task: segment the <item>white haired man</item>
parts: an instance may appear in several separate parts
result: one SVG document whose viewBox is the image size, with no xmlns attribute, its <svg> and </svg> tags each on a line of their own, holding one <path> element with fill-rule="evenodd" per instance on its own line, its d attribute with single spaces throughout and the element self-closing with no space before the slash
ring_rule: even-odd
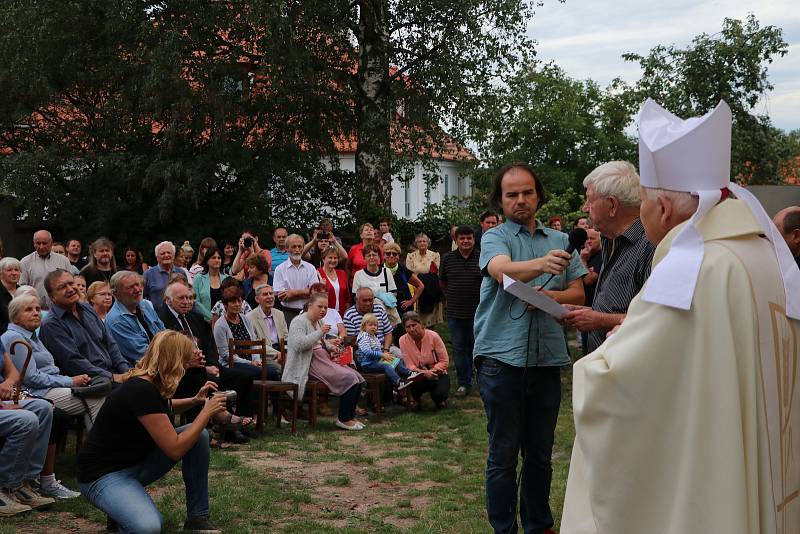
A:
<svg viewBox="0 0 800 534">
<path fill-rule="evenodd" d="M 784 534 L 800 532 L 800 442 L 795 437 L 800 427 L 800 368 L 796 365 L 800 326 L 800 272 L 778 230 L 751 193 L 730 181 L 731 111 L 723 101 L 709 114 L 683 121 L 648 99 L 639 116 L 639 141 L 642 194 L 641 217 L 648 239 L 657 244 L 652 272 L 640 294 L 633 299 L 623 324 L 600 347 L 573 366 L 573 402 L 576 431 L 561 527 L 562 534 L 617 533 L 669 533 Z"/>
<path fill-rule="evenodd" d="M 52 236 L 48 230 L 38 230 L 33 236 L 34 252 L 27 255 L 20 260 L 21 268 L 20 285 L 29 285 L 35 287 L 39 295 L 42 308 L 49 309 L 50 302 L 44 287 L 44 280 L 47 274 L 58 269 L 62 269 L 73 274 L 77 274 L 77 270 L 72 265 L 66 256 L 59 254 L 51 253 L 53 242 Z"/>
<path fill-rule="evenodd" d="M 586 201 L 583 207 L 595 229 L 600 232 L 602 245 L 602 267 L 595 285 L 592 303 L 587 306 L 565 305 L 570 311 L 563 319 L 566 324 L 588 334 L 584 352 L 589 353 L 602 344 L 608 332 L 621 323 L 634 296 L 639 292 L 650 273 L 655 246 L 647 238 L 639 216 L 640 206 L 640 180 L 633 165 L 625 161 L 613 161 L 600 165 L 584 178 L 583 184 L 586 189 Z"/>
<path fill-rule="evenodd" d="M 157 264 L 146 270 L 144 274 L 144 298 L 149 300 L 152 303 L 155 310 L 159 310 L 163 304 L 163 293 L 169 281 L 170 275 L 174 273 L 179 273 L 183 275 L 190 284 L 191 279 L 188 273 L 185 269 L 175 266 L 174 261 L 176 249 L 175 245 L 169 241 L 164 241 L 155 246 L 155 253 Z"/>
<path fill-rule="evenodd" d="M 289 260 L 281 264 L 275 271 L 273 287 L 281 303 L 285 318 L 288 326 L 296 316 L 300 314 L 310 294 L 310 289 L 312 285 L 320 281 L 318 272 L 312 265 L 302 259 L 302 253 L 304 246 L 304 239 L 296 234 L 290 234 L 285 241 L 289 255 Z"/>
</svg>

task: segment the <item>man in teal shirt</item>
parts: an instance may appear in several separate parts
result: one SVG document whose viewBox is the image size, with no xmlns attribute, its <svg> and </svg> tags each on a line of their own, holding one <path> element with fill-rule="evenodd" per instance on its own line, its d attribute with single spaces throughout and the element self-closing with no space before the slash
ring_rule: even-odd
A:
<svg viewBox="0 0 800 534">
<path fill-rule="evenodd" d="M 489 448 L 486 475 L 486 503 L 490 522 L 496 533 L 512 533 L 517 531 L 517 498 L 516 469 L 519 453 L 523 455 L 520 489 L 520 515 L 525 533 L 547 533 L 554 523 L 549 504 L 550 483 L 552 476 L 551 458 L 554 435 L 560 404 L 560 368 L 570 364 L 562 327 L 550 316 L 539 310 L 528 310 L 525 304 L 503 290 L 502 281 L 504 274 L 535 287 L 546 283 L 542 291 L 558 302 L 582 305 L 584 301 L 582 276 L 587 274 L 576 251 L 569 255 L 565 250 L 569 245 L 568 235 L 544 227 L 536 218 L 536 211 L 544 199 L 544 189 L 534 170 L 526 164 L 516 163 L 505 166 L 496 175 L 489 202 L 504 212 L 506 222 L 489 230 L 482 238 L 479 265 L 484 276 L 481 286 L 480 301 L 475 318 L 475 358 L 481 395 L 488 418 Z"/>
</svg>

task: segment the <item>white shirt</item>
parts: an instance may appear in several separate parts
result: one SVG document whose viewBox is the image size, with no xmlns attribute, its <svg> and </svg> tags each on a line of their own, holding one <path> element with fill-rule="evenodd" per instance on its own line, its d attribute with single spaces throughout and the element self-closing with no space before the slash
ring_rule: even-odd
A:
<svg viewBox="0 0 800 534">
<path fill-rule="evenodd" d="M 393 274 L 387 271 L 385 267 L 380 267 L 380 271 L 376 276 L 369 273 L 364 269 L 360 270 L 355 274 L 352 285 L 352 292 L 356 293 L 359 288 L 366 287 L 372 289 L 375 294 L 379 292 L 396 292 L 397 288 L 395 283 Z"/>
<path fill-rule="evenodd" d="M 276 294 L 283 291 L 305 289 L 320 281 L 317 270 L 311 264 L 302 260 L 296 267 L 289 259 L 279 265 L 275 270 L 273 287 Z M 282 306 L 295 310 L 301 310 L 307 301 L 307 299 L 298 299 L 284 302 Z"/>
</svg>

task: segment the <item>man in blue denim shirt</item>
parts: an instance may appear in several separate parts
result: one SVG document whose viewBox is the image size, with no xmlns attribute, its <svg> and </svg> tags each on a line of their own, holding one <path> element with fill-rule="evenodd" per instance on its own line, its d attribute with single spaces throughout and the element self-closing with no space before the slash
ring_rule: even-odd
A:
<svg viewBox="0 0 800 534">
<path fill-rule="evenodd" d="M 106 318 L 106 326 L 116 341 L 124 358 L 133 366 L 143 357 L 153 337 L 165 328 L 163 323 L 155 311 L 151 302 L 142 298 L 143 288 L 142 278 L 137 273 L 130 271 L 119 271 L 112 276 L 110 284 L 115 301 Z"/>
<path fill-rule="evenodd" d="M 80 297 L 71 274 L 60 269 L 48 274 L 43 284 L 53 304 L 49 314 L 43 321 L 40 332 L 40 338 L 53 357 L 60 370 L 68 376 L 87 374 L 92 377 L 98 375 L 110 378 L 117 382 L 122 382 L 124 373 L 129 370 L 129 366 L 121 354 L 116 343 L 90 304 L 78 302 Z"/>
<path fill-rule="evenodd" d="M 489 447 L 486 475 L 486 503 L 490 522 L 496 533 L 517 532 L 517 500 L 516 469 L 518 457 L 522 452 L 520 515 L 525 533 L 547 533 L 554 523 L 549 504 L 550 485 L 552 476 L 551 455 L 560 401 L 560 368 L 570 364 L 562 327 L 550 316 L 539 310 L 527 310 L 524 304 L 502 289 L 503 274 L 533 286 L 546 285 L 543 292 L 562 304 L 582 304 L 584 300 L 582 277 L 587 273 L 576 251 L 571 255 L 564 250 L 569 246 L 568 235 L 544 227 L 535 217 L 540 203 L 544 202 L 543 186 L 532 168 L 525 164 L 510 164 L 498 171 L 490 198 L 492 204 L 503 211 L 507 222 L 488 231 L 482 238 L 479 265 L 484 275 L 481 285 L 480 303 L 475 316 L 475 355 L 480 391 L 488 419 Z"/>
</svg>

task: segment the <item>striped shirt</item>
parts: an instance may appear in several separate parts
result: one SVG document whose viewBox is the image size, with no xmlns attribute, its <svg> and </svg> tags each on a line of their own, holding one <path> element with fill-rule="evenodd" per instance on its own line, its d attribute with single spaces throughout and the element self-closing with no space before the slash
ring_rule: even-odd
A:
<svg viewBox="0 0 800 534">
<path fill-rule="evenodd" d="M 601 236 L 603 264 L 596 285 L 592 309 L 599 312 L 615 314 L 625 314 L 632 299 L 640 291 L 650 274 L 655 247 L 646 237 L 641 220 L 637 218 L 623 233 L 613 240 Z M 592 352 L 604 342 L 608 329 L 589 331 L 586 353 Z"/>
<path fill-rule="evenodd" d="M 364 314 L 360 313 L 354 304 L 344 313 L 343 320 L 348 337 L 349 336 L 357 337 L 360 332 L 362 318 Z M 386 335 L 391 333 L 393 329 L 383 306 L 377 300 L 374 302 L 372 312 L 376 317 L 378 321 L 378 329 L 377 336 L 381 343 L 383 343 Z"/>
<path fill-rule="evenodd" d="M 468 257 L 464 258 L 461 252 L 457 249 L 444 255 L 441 260 L 439 275 L 441 281 L 446 284 L 447 312 L 447 319 L 457 319 L 474 320 L 476 310 L 480 300 L 480 287 L 483 277 L 479 265 L 480 249 L 473 248 Z"/>
</svg>

